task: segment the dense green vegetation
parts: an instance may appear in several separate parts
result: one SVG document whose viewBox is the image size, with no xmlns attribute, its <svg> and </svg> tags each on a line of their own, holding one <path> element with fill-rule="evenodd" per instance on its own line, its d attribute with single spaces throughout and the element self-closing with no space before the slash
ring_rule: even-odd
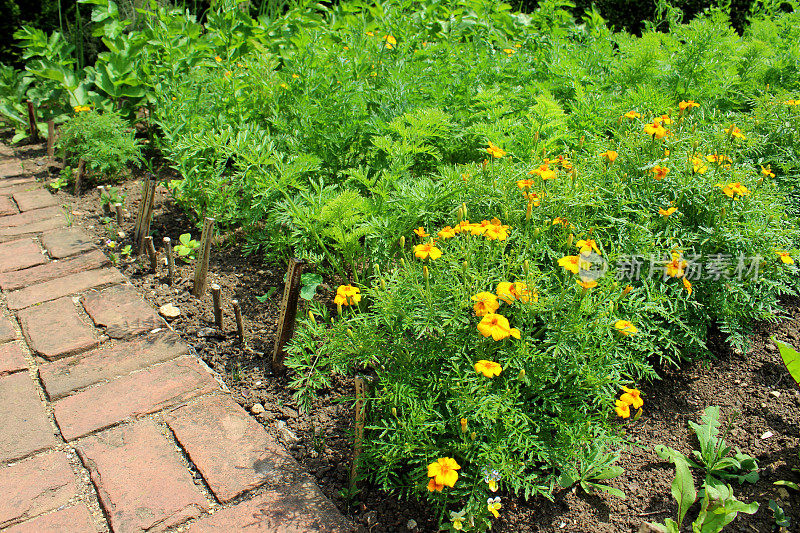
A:
<svg viewBox="0 0 800 533">
<path fill-rule="evenodd" d="M 92 0 L 95 31 L 106 47 L 92 66 L 82 67 L 66 39 L 27 28 L 16 33 L 25 49 L 26 71 L 4 68 L 0 74 L 0 114 L 24 136 L 26 97 L 72 132 L 80 121 L 99 125 L 112 111 L 148 130 L 147 146 L 164 157 L 180 176 L 168 184 L 177 202 L 196 220 L 211 215 L 252 254 L 273 260 L 299 255 L 342 282 L 334 302 L 316 302 L 289 349 L 292 383 L 304 408 L 335 373 L 361 373 L 369 377 L 368 423 L 361 472 L 381 487 L 402 494 L 429 494 L 447 527 L 485 529 L 498 511 L 493 490 L 550 496 L 558 482 L 603 488 L 625 430 L 622 421 L 642 407 L 637 387 L 655 379 L 661 367 L 708 355 L 707 334 L 717 328 L 739 350 L 756 320 L 773 320 L 782 294 L 796 294 L 800 63 L 800 14 L 771 3 L 752 15 L 742 36 L 732 28 L 727 11 L 718 7 L 684 24 L 681 11 L 663 2 L 640 36 L 612 31 L 597 10 L 575 19 L 564 3 L 550 0 L 527 14 L 487 0 L 370 3 L 356 0 L 331 6 L 296 6 L 255 18 L 230 4 L 208 13 L 202 25 L 188 11 L 151 5 L 134 25 L 108 0 Z"/>
</svg>

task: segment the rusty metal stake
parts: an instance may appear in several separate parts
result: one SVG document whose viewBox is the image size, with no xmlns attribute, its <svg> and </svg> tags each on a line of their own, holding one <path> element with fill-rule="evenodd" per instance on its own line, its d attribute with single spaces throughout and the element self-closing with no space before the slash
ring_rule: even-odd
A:
<svg viewBox="0 0 800 533">
<path fill-rule="evenodd" d="M 362 450 L 363 439 L 365 420 L 365 383 L 363 378 L 357 376 L 354 381 L 355 387 L 355 436 L 353 454 L 350 476 L 350 487 L 351 491 L 356 488 L 357 470 L 357 466 Z"/>
<path fill-rule="evenodd" d="M 215 283 L 211 285 L 211 289 L 214 315 L 215 319 L 215 326 L 221 331 L 223 331 L 223 315 L 221 301 L 221 286 Z"/>
<path fill-rule="evenodd" d="M 287 274 L 283 297 L 281 305 L 281 310 L 276 332 L 271 366 L 274 374 L 281 374 L 285 371 L 283 347 L 291 337 L 294 331 L 298 300 L 300 288 L 302 271 L 305 264 L 301 259 L 291 258 L 288 264 Z"/>
<path fill-rule="evenodd" d="M 203 296 L 206 290 L 207 284 L 207 277 L 209 265 L 211 248 L 211 242 L 213 238 L 214 230 L 214 223 L 215 219 L 207 217 L 204 221 L 199 250 L 200 254 L 195 270 L 194 283 L 192 293 L 194 296 L 199 298 Z"/>
<path fill-rule="evenodd" d="M 36 110 L 32 102 L 28 99 L 27 104 L 29 124 L 29 131 L 32 139 L 34 143 L 40 142 L 40 139 L 37 124 Z"/>
</svg>

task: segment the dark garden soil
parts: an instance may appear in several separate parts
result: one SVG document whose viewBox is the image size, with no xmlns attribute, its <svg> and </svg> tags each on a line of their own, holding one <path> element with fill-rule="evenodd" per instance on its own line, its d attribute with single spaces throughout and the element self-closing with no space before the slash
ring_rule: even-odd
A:
<svg viewBox="0 0 800 533">
<path fill-rule="evenodd" d="M 792 520 L 792 530 L 800 531 L 800 496 L 772 483 L 781 479 L 800 482 L 799 467 L 800 393 L 787 373 L 770 336 L 800 345 L 800 300 L 786 300 L 787 317 L 776 324 L 761 324 L 752 338 L 752 347 L 747 354 L 735 354 L 720 341 L 713 342 L 717 359 L 662 371 L 663 380 L 641 386 L 645 400 L 644 415 L 626 430 L 631 442 L 620 459 L 626 473 L 609 483 L 627 493 L 626 501 L 605 495 L 588 495 L 579 489 L 557 490 L 552 502 L 540 497 L 528 502 L 503 494 L 503 508 L 494 530 L 504 532 L 633 532 L 645 521 L 659 521 L 676 516 L 677 508 L 669 490 L 675 469 L 654 454 L 652 446 L 663 443 L 687 454 L 698 444 L 689 433 L 688 420 L 698 421 L 705 406 L 719 405 L 729 425 L 728 443 L 757 458 L 762 478 L 757 484 L 733 485 L 735 496 L 744 502 L 757 501 L 762 508 L 753 516 L 740 515 L 726 530 L 763 533 L 777 530 L 767 501 L 777 499 Z M 323 491 L 365 531 L 408 531 L 410 519 L 417 523 L 416 531 L 436 531 L 432 515 L 423 504 L 398 499 L 366 486 L 357 503 L 350 505 L 338 494 L 347 484 L 351 450 L 352 405 L 344 400 L 353 393 L 353 383 L 345 378 L 318 400 L 311 414 L 300 414 L 284 378 L 272 376 L 268 365 L 282 292 L 285 265 L 264 263 L 258 255 L 245 256 L 233 238 L 215 244 L 211 261 L 209 282 L 221 285 L 225 310 L 225 335 L 215 334 L 210 292 L 199 300 L 190 295 L 193 267 L 179 263 L 176 284 L 167 286 L 165 265 L 160 262 L 157 276 L 151 272 L 146 260 L 120 260 L 119 267 L 156 307 L 173 302 L 182 313 L 170 323 L 224 379 L 238 401 L 251 412 L 257 403 L 264 409 L 256 416 L 317 480 Z M 118 253 L 120 245 L 128 243 L 141 195 L 140 182 L 132 179 L 117 185 L 126 196 L 127 215 L 122 228 L 117 228 L 113 215 L 102 212 L 97 189 L 87 188 L 79 199 L 65 190 L 56 194 L 73 212 L 75 224 L 92 231 L 102 245 L 108 238 L 121 241 L 117 249 L 102 247 L 110 254 Z M 198 231 L 178 209 L 165 188 L 158 187 L 152 233 L 158 248 L 164 235 L 176 242 L 180 234 L 190 232 L 199 241 Z M 238 343 L 230 301 L 238 298 L 244 315 L 246 343 Z M 49 178 L 48 167 L 39 159 L 30 159 L 25 166 Z M 318 298 L 331 299 L 334 292 L 325 284 L 318 289 Z M 34 158 L 44 155 L 36 146 L 25 151 Z M 697 504 L 687 516 L 696 516 Z M 117 234 L 121 229 L 127 236 L 120 239 Z M 260 302 L 258 296 L 271 295 Z"/>
</svg>

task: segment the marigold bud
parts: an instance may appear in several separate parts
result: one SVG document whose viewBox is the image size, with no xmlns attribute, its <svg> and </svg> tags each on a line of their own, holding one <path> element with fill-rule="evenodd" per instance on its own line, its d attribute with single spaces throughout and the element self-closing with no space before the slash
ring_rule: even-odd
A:
<svg viewBox="0 0 800 533">
<path fill-rule="evenodd" d="M 385 291 L 387 287 L 385 280 L 382 278 L 380 278 L 380 285 L 381 289 Z"/>
<path fill-rule="evenodd" d="M 347 328 L 347 332 L 348 336 L 352 339 L 354 336 L 353 332 L 351 328 Z"/>
<path fill-rule="evenodd" d="M 585 136 L 583 134 L 580 138 L 579 144 L 579 148 L 582 148 L 584 144 L 585 140 Z"/>
<path fill-rule="evenodd" d="M 399 245 L 401 249 L 404 249 L 405 247 L 405 237 L 403 236 L 401 236 L 399 240 Z"/>
<path fill-rule="evenodd" d="M 626 295 L 630 293 L 633 287 L 631 285 L 627 285 L 623 290 L 623 295 Z"/>
<path fill-rule="evenodd" d="M 517 377 L 518 380 L 521 381 L 525 379 L 526 373 L 524 369 L 521 369 Z"/>
<path fill-rule="evenodd" d="M 309 310 L 308 314 L 309 318 L 310 321 L 315 325 L 317 324 L 313 312 Z"/>
<path fill-rule="evenodd" d="M 460 424 L 462 433 L 466 433 L 467 432 L 467 428 L 468 422 L 466 418 L 461 418 L 460 420 Z"/>
<path fill-rule="evenodd" d="M 474 431 L 470 433 L 470 438 L 473 442 L 477 437 L 477 435 Z"/>
<path fill-rule="evenodd" d="M 523 263 L 523 270 L 524 272 L 526 277 L 529 276 L 530 269 L 529 260 L 526 259 Z"/>
<path fill-rule="evenodd" d="M 573 245 L 574 239 L 574 235 L 572 234 L 570 234 L 568 239 L 567 246 L 570 247 Z"/>
<path fill-rule="evenodd" d="M 392 414 L 396 419 L 398 416 L 396 407 L 392 407 L 391 410 Z"/>
<path fill-rule="evenodd" d="M 424 267 L 423 265 L 423 274 L 425 279 L 428 280 L 429 280 L 430 275 L 429 274 L 429 270 L 426 264 Z"/>
</svg>

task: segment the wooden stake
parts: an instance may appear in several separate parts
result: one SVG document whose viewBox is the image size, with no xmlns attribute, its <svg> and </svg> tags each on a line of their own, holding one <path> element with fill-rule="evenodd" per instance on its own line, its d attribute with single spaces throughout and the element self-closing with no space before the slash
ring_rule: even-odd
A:
<svg viewBox="0 0 800 533">
<path fill-rule="evenodd" d="M 85 169 L 86 163 L 84 159 L 80 158 L 78 166 L 77 174 L 75 182 L 74 193 L 76 196 L 80 196 L 80 190 L 82 181 L 85 173 Z"/>
<path fill-rule="evenodd" d="M 145 237 L 149 235 L 152 218 L 154 201 L 157 184 L 156 180 L 150 180 L 148 189 L 144 198 L 142 207 L 143 209 L 140 227 L 139 239 L 137 242 L 138 253 L 143 253 L 145 250 Z"/>
<path fill-rule="evenodd" d="M 145 206 L 147 203 L 147 197 L 150 187 L 150 179 L 149 174 L 144 177 L 142 188 L 141 199 L 137 212 L 136 223 L 135 221 L 133 240 L 135 249 L 133 253 L 138 253 L 138 244 L 140 239 L 141 233 L 142 219 L 143 221 L 145 210 Z"/>
<path fill-rule="evenodd" d="M 123 205 L 120 203 L 115 203 L 114 206 L 115 211 L 116 215 L 116 220 L 118 227 L 122 228 L 123 222 Z"/>
<path fill-rule="evenodd" d="M 47 156 L 51 161 L 54 160 L 55 131 L 54 119 L 53 121 L 52 119 L 47 121 L 48 127 L 47 154 Z"/>
<path fill-rule="evenodd" d="M 157 258 L 156 251 L 154 247 L 153 238 L 152 236 L 146 235 L 144 239 L 146 251 L 148 256 L 151 269 L 154 273 L 157 271 Z"/>
<path fill-rule="evenodd" d="M 295 323 L 302 271 L 305 263 L 301 260 L 294 258 L 290 258 L 288 265 L 287 274 L 279 320 L 276 331 L 272 362 L 272 371 L 276 374 L 282 374 L 285 370 L 283 362 L 284 358 L 283 347 L 293 334 Z"/>
<path fill-rule="evenodd" d="M 36 110 L 32 102 L 28 99 L 27 104 L 29 124 L 29 129 L 30 135 L 34 143 L 39 142 L 40 140 L 37 124 Z"/>
<path fill-rule="evenodd" d="M 207 278 L 210 256 L 211 246 L 214 230 L 214 219 L 207 217 L 204 220 L 200 246 L 200 257 L 197 263 L 195 270 L 194 286 L 192 292 L 194 296 L 199 298 L 203 296 L 206 290 L 207 284 Z"/>
<path fill-rule="evenodd" d="M 355 435 L 353 455 L 350 476 L 350 487 L 351 491 L 356 488 L 357 470 L 357 464 L 361 454 L 363 441 L 365 418 L 365 382 L 359 375 L 354 379 L 355 389 Z"/>
<path fill-rule="evenodd" d="M 223 331 L 223 315 L 221 301 L 221 289 L 220 285 L 216 284 L 212 284 L 211 289 L 213 304 L 213 308 L 215 320 L 215 326 L 221 331 Z"/>
<path fill-rule="evenodd" d="M 168 276 L 168 282 L 171 286 L 174 280 L 175 274 L 175 270 L 173 250 L 170 237 L 164 237 L 163 240 L 164 245 L 167 256 Z"/>
<path fill-rule="evenodd" d="M 234 311 L 237 328 L 238 337 L 240 342 L 244 342 L 244 329 L 241 311 L 240 306 L 238 300 L 230 300 Z"/>
</svg>

